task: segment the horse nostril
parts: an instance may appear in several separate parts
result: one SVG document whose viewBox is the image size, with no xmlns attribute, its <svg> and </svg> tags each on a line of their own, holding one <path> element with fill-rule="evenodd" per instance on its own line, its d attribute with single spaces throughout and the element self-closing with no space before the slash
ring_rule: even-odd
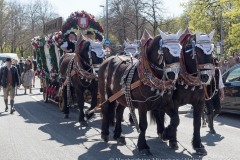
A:
<svg viewBox="0 0 240 160">
<path fill-rule="evenodd" d="M 208 80 L 209 76 L 206 74 L 204 74 L 200 76 L 202 82 L 206 83 Z"/>
<path fill-rule="evenodd" d="M 167 74 L 167 78 L 170 80 L 175 80 L 175 73 L 173 72 L 168 72 Z"/>
</svg>

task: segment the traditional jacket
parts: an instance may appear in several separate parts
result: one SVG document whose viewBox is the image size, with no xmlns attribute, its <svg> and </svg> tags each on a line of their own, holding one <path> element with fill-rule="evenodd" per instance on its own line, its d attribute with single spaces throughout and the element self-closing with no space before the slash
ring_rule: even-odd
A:
<svg viewBox="0 0 240 160">
<path fill-rule="evenodd" d="M 3 66 L 0 71 L 0 86 L 3 86 L 1 87 L 6 88 L 8 85 L 8 68 L 7 66 Z M 18 80 L 20 80 L 17 68 L 15 66 L 11 66 L 10 70 L 12 75 L 11 78 L 12 76 L 12 84 L 10 84 L 14 87 L 18 86 L 20 85 L 20 81 Z"/>
</svg>

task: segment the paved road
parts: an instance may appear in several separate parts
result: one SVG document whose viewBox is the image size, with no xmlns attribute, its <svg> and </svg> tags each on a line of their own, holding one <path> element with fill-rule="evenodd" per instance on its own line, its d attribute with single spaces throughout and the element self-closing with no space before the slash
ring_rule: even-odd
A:
<svg viewBox="0 0 240 160">
<path fill-rule="evenodd" d="M 145 160 L 176 159 L 188 160 L 193 159 L 240 159 L 239 151 L 240 145 L 240 140 L 239 136 L 240 132 L 240 117 L 226 114 L 218 117 L 215 124 L 217 133 L 216 135 L 209 134 L 207 128 L 201 128 L 202 141 L 208 151 L 208 155 L 204 157 L 200 157 L 194 154 L 194 151 L 191 146 L 191 141 L 193 129 L 192 124 L 192 117 L 191 113 L 181 114 L 181 122 L 178 129 L 178 139 L 181 145 L 178 151 L 174 151 L 168 148 L 167 143 L 160 142 L 155 131 L 155 125 L 149 125 L 147 132 L 147 141 L 153 154 L 153 157 L 140 157 L 136 146 L 138 134 L 135 129 L 128 124 L 127 119 L 127 113 L 124 115 L 126 120 L 123 124 L 123 129 L 126 137 L 127 145 L 123 146 L 119 146 L 112 140 L 108 143 L 103 142 L 100 138 L 100 126 L 101 120 L 99 115 L 90 123 L 88 128 L 81 128 L 77 122 L 78 117 L 77 110 L 71 109 L 71 116 L 69 120 L 63 120 L 63 115 L 59 110 L 55 104 L 42 102 L 42 96 L 39 92 L 39 89 L 34 89 L 33 94 L 27 95 L 23 95 L 23 90 L 19 90 L 19 94 L 16 98 L 16 112 L 12 115 L 4 112 L 4 105 L 1 91 L 0 96 L 0 160 L 88 160 Z M 111 132 L 114 130 L 111 127 Z"/>
</svg>

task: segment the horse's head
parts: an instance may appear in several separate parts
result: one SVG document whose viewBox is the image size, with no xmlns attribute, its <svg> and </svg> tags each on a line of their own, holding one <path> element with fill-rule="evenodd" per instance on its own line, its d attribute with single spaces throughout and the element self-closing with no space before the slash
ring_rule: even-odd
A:
<svg viewBox="0 0 240 160">
<path fill-rule="evenodd" d="M 134 55 L 139 54 L 139 44 L 137 40 L 136 40 L 132 43 L 130 43 L 126 41 L 124 41 L 124 52 L 128 55 Z"/>
<path fill-rule="evenodd" d="M 179 40 L 180 37 L 182 33 L 182 30 L 180 30 L 175 34 L 167 34 L 159 30 L 160 31 L 160 35 L 155 37 L 152 42 L 151 44 L 148 48 L 147 53 L 148 59 L 150 60 L 152 68 L 158 70 L 162 70 L 166 79 L 176 80 L 178 78 L 178 74 L 180 69 L 179 60 L 181 50 L 181 46 Z"/>
<path fill-rule="evenodd" d="M 203 84 L 209 84 L 213 76 L 214 72 L 214 68 L 212 62 L 213 64 L 212 54 L 214 47 L 214 46 L 211 40 L 212 40 L 214 34 L 214 30 L 209 34 L 204 34 L 196 33 L 195 35 L 191 35 L 188 39 L 185 46 L 183 46 L 184 61 L 185 63 L 187 72 L 191 74 L 198 74 Z"/>
<path fill-rule="evenodd" d="M 80 60 L 86 65 L 90 67 L 93 67 L 94 65 L 101 64 L 105 55 L 104 51 L 103 50 L 103 46 L 101 42 L 88 41 L 81 35 L 78 40 L 76 46 L 76 52 L 79 56 Z"/>
</svg>

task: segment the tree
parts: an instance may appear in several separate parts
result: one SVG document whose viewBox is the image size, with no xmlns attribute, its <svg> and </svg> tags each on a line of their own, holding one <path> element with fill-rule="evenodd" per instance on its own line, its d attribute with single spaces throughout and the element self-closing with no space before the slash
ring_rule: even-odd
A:
<svg viewBox="0 0 240 160">
<path fill-rule="evenodd" d="M 4 48 L 6 43 L 7 33 L 8 33 L 7 31 L 7 27 L 9 20 L 8 22 L 9 17 L 8 8 L 4 0 L 0 0 L 0 52 L 4 52 Z"/>
<path fill-rule="evenodd" d="M 151 25 L 153 34 L 155 36 L 157 33 L 157 28 L 159 27 L 159 23 L 162 19 L 163 21 L 163 15 L 164 11 L 163 6 L 163 1 L 161 0 L 144 0 L 143 3 L 143 4 L 145 8 L 143 12 L 143 16 L 144 16 L 146 21 Z"/>
<path fill-rule="evenodd" d="M 32 38 L 38 35 L 42 34 L 44 22 L 45 23 L 59 16 L 53 10 L 51 5 L 48 1 L 44 0 L 34 0 L 27 4 L 20 3 L 16 1 L 8 2 L 3 1 L 5 0 L 0 0 L 0 52 L 17 52 L 23 51 L 28 52 L 32 52 L 32 48 L 30 42 Z"/>
<path fill-rule="evenodd" d="M 240 15 L 239 17 L 240 9 L 240 1 L 238 0 L 233 0 L 229 1 L 225 0 L 221 0 L 221 4 L 223 9 L 223 17 L 226 21 L 229 27 L 228 28 L 227 35 L 225 40 L 226 46 L 226 48 L 228 48 L 230 54 L 237 51 L 239 52 L 240 48 L 239 38 L 240 36 Z"/>
</svg>

